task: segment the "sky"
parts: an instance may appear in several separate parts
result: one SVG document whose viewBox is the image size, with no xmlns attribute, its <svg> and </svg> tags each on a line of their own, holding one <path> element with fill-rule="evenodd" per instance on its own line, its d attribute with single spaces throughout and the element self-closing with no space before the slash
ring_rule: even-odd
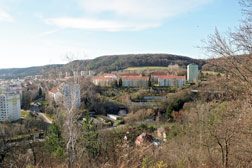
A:
<svg viewBox="0 0 252 168">
<path fill-rule="evenodd" d="M 106 55 L 129 54 L 154 53 L 163 53 L 181 55 L 198 59 L 202 59 L 206 58 L 205 53 L 199 47 L 207 36 L 214 33 L 216 27 L 222 32 L 239 25 L 242 18 L 241 9 L 237 0 L 0 0 L 0 68 L 16 68 L 54 64 L 66 63 L 74 59 L 92 59 L 96 57 Z"/>
</svg>

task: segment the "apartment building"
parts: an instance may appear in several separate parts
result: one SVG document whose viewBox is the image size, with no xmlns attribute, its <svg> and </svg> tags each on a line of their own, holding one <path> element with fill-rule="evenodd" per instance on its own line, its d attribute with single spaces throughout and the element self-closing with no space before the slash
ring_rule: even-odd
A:
<svg viewBox="0 0 252 168">
<path fill-rule="evenodd" d="M 20 99 L 20 95 L 16 93 L 12 92 L 14 93 L 1 93 L 0 96 L 0 120 L 1 122 L 6 121 L 13 121 L 17 120 L 21 118 L 21 110 Z"/>
</svg>

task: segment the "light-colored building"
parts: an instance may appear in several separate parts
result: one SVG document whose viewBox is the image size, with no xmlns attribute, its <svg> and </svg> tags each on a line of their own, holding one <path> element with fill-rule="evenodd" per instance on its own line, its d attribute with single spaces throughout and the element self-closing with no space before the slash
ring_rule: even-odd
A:
<svg viewBox="0 0 252 168">
<path fill-rule="evenodd" d="M 162 76 L 175 76 L 173 74 L 169 73 L 152 73 L 151 76 L 152 80 L 153 78 L 154 83 L 158 83 L 158 78 Z"/>
<path fill-rule="evenodd" d="M 21 99 L 22 95 L 22 88 L 21 84 L 17 83 L 18 84 L 9 84 L 1 85 L 0 88 L 0 94 L 2 93 L 6 94 L 8 93 L 12 93 L 19 94 Z"/>
<path fill-rule="evenodd" d="M 198 65 L 194 64 L 189 64 L 187 67 L 187 81 L 189 82 L 193 82 L 198 81 Z"/>
<path fill-rule="evenodd" d="M 80 85 L 75 83 L 68 83 L 70 84 L 65 84 L 63 87 L 63 103 L 64 107 L 68 109 L 72 107 L 79 107 L 80 105 L 81 100 L 80 91 Z"/>
<path fill-rule="evenodd" d="M 62 100 L 63 95 L 62 94 L 58 89 L 54 88 L 50 90 L 49 93 L 50 98 L 52 99 L 56 102 L 60 102 L 60 100 Z"/>
<path fill-rule="evenodd" d="M 148 87 L 148 83 L 149 77 L 145 76 L 124 76 L 126 77 L 122 77 L 122 86 L 125 87 Z"/>
<path fill-rule="evenodd" d="M 0 95 L 0 121 L 13 121 L 17 120 L 21 118 L 21 110 L 20 99 L 20 95 L 15 93 L 5 93 L 1 94 Z"/>
<path fill-rule="evenodd" d="M 70 72 L 66 72 L 65 75 L 65 77 L 70 77 Z"/>
<path fill-rule="evenodd" d="M 110 77 L 106 76 L 108 77 L 102 76 L 94 76 L 92 80 L 95 85 L 100 86 L 106 87 L 110 87 L 114 85 L 116 81 L 116 78 Z"/>
<path fill-rule="evenodd" d="M 184 76 L 161 76 L 158 78 L 158 82 L 159 86 L 177 87 L 185 86 L 186 84 L 186 77 Z"/>
<path fill-rule="evenodd" d="M 87 76 L 87 75 L 86 71 L 81 71 L 81 76 L 83 77 Z"/>
</svg>

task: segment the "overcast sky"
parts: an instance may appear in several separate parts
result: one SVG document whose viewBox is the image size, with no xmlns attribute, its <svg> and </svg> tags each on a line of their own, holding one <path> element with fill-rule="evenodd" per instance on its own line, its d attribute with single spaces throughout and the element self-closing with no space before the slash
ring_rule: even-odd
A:
<svg viewBox="0 0 252 168">
<path fill-rule="evenodd" d="M 213 33 L 216 26 L 221 32 L 239 25 L 239 21 L 242 17 L 238 0 L 0 0 L 0 68 L 11 68 L 63 63 L 67 63 L 66 55 L 81 59 L 89 59 L 104 55 L 125 54 L 152 53 L 167 53 L 188 56 L 194 58 L 204 58 L 206 57 L 201 50 L 196 47 L 201 45 L 201 40 L 206 38 L 209 34 Z"/>
</svg>

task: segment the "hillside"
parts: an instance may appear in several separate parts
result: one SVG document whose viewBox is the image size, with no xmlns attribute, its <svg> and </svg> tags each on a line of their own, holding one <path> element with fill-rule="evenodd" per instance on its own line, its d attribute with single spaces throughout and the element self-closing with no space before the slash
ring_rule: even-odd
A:
<svg viewBox="0 0 252 168">
<path fill-rule="evenodd" d="M 24 68 L 16 68 L 4 69 L 0 69 L 0 78 L 2 79 L 17 78 L 21 78 L 27 76 L 31 76 L 35 75 L 42 74 L 45 72 L 51 71 L 53 69 L 58 68 L 64 66 L 59 64 L 57 65 L 50 65 L 40 66 Z"/>
<path fill-rule="evenodd" d="M 62 68 L 66 70 L 71 68 L 72 67 L 73 67 L 79 70 L 94 70 L 97 72 L 108 72 L 125 69 L 129 67 L 133 67 L 154 66 L 161 66 L 166 67 L 171 64 L 177 64 L 183 67 L 187 67 L 185 66 L 191 63 L 193 63 L 198 64 L 200 68 L 205 64 L 205 60 L 201 60 L 193 59 L 188 57 L 175 55 L 167 54 L 132 54 L 128 55 L 119 55 L 103 56 L 96 58 L 92 60 L 80 60 L 74 61 L 68 64 L 67 64 L 63 67 Z"/>
<path fill-rule="evenodd" d="M 46 74 L 51 71 L 57 69 L 61 69 L 62 72 L 68 71 L 73 68 L 78 71 L 85 70 L 93 70 L 97 72 L 108 72 L 126 69 L 126 68 L 131 67 L 155 66 L 161 66 L 166 67 L 171 64 L 177 64 L 183 67 L 191 63 L 195 63 L 199 65 L 200 69 L 205 64 L 205 60 L 199 60 L 183 56 L 174 55 L 168 54 L 130 54 L 128 55 L 118 55 L 104 56 L 98 57 L 94 59 L 88 60 L 76 60 L 67 64 L 63 65 L 50 65 L 34 67 L 22 68 L 0 69 L 0 78 L 4 79 L 13 78 L 21 78 L 25 76 L 31 76 L 39 74 Z"/>
</svg>

